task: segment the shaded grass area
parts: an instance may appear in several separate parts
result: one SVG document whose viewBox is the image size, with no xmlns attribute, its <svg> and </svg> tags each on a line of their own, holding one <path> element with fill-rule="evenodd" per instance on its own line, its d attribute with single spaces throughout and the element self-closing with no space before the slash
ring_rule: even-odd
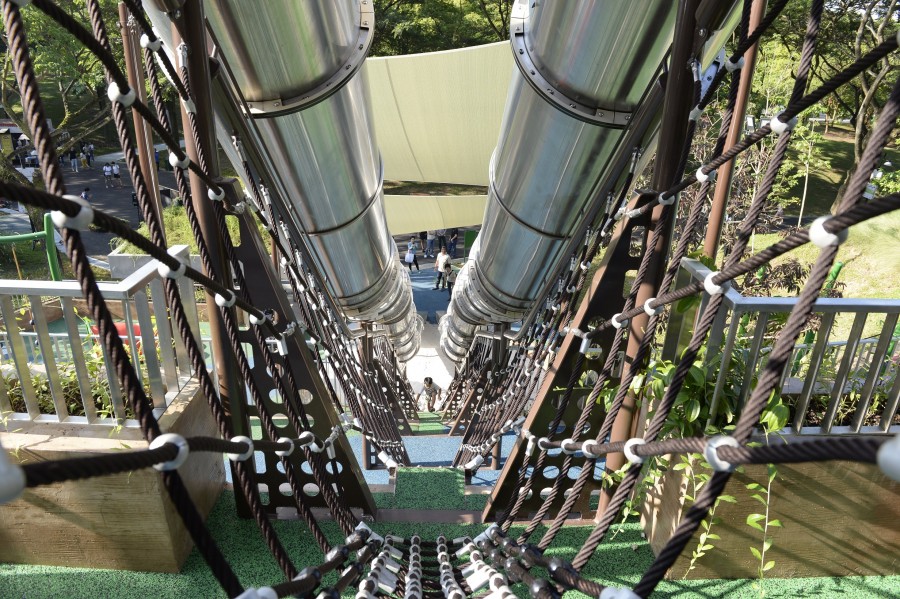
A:
<svg viewBox="0 0 900 599">
<path fill-rule="evenodd" d="M 833 129 L 817 146 L 823 158 L 830 163 L 831 169 L 810 169 L 806 203 L 803 215 L 816 216 L 829 213 L 848 172 L 852 169 L 854 164 L 852 130 Z M 795 203 L 785 207 L 785 213 L 789 215 L 799 215 L 803 186 L 803 177 L 790 192 L 790 196 L 795 199 Z M 885 149 L 885 158 L 893 163 L 895 169 L 900 165 L 900 151 L 893 149 Z M 802 170 L 802 161 L 794 155 L 799 164 Z"/>
<path fill-rule="evenodd" d="M 49 281 L 51 276 L 46 252 L 42 242 L 22 241 L 0 245 L 0 279 L 21 280 L 36 280 Z M 71 266 L 71 262 L 65 254 L 57 252 L 61 269 L 61 275 L 64 280 L 74 280 L 75 276 Z M 110 279 L 110 272 L 91 266 L 97 280 L 105 281 Z M 11 234 L 0 231 L 0 235 Z M 12 251 L 15 246 L 15 260 Z M 19 269 L 15 266 L 18 260 Z M 21 270 L 21 278 L 18 274 Z"/>
<path fill-rule="evenodd" d="M 153 597 L 162 599 L 187 597 L 208 598 L 225 596 L 198 553 L 193 551 L 179 574 L 152 573 L 37 566 L 0 565 L 0 597 L 24 597 L 30 599 L 65 597 L 112 597 L 124 599 Z M 233 493 L 225 492 L 214 508 L 208 523 L 216 540 L 243 585 L 257 587 L 276 583 L 284 578 L 268 552 L 254 522 L 236 518 Z M 652 554 L 646 542 L 641 538 L 639 524 L 631 522 L 622 526 L 616 535 L 602 544 L 584 570 L 585 575 L 604 584 L 619 586 L 635 584 L 652 560 Z M 765 597 L 813 597 L 839 595 L 845 598 L 892 598 L 900 584 L 900 576 L 768 580 L 764 582 Z M 662 582 L 654 597 L 760 597 L 759 591 L 753 589 L 749 580 L 699 580 Z M 288 552 L 298 567 L 320 563 L 324 558 L 301 521 L 275 521 L 275 526 Z M 441 533 L 450 539 L 461 536 L 475 536 L 484 529 L 483 525 L 376 523 L 371 526 L 376 532 L 408 537 L 415 533 L 426 539 L 434 539 Z M 561 531 L 548 554 L 571 560 L 590 531 L 590 527 L 567 527 Z M 326 520 L 321 527 L 333 544 L 341 542 L 342 536 L 336 524 Z M 512 588 L 519 597 L 528 597 L 527 590 L 520 583 Z M 327 585 L 336 578 L 334 572 L 324 579 Z M 540 527 L 532 538 L 535 542 L 544 531 Z M 523 527 L 513 527 L 512 534 L 519 535 Z M 580 593 L 567 593 L 566 597 L 582 597 Z"/>
</svg>

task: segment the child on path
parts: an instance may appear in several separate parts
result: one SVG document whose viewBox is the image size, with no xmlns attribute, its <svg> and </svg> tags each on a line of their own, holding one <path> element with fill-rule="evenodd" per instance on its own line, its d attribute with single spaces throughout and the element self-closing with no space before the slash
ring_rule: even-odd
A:
<svg viewBox="0 0 900 599">
<path fill-rule="evenodd" d="M 430 412 L 434 412 L 435 408 L 435 404 L 438 399 L 440 399 L 441 390 L 433 381 L 432 377 L 425 377 L 424 382 L 424 386 L 421 392 L 416 397 L 417 405 L 422 395 L 425 395 L 426 401 L 426 411 Z"/>
</svg>

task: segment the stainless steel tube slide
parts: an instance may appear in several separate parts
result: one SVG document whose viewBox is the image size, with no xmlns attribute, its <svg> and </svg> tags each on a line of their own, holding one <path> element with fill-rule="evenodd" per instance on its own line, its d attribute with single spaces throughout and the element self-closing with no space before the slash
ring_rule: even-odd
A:
<svg viewBox="0 0 900 599">
<path fill-rule="evenodd" d="M 546 280 L 559 270 L 567 240 L 575 234 L 631 118 L 653 81 L 671 44 L 677 2 L 670 0 L 635 0 L 628 2 L 589 0 L 521 0 L 515 5 L 511 27 L 511 43 L 517 65 L 510 88 L 499 141 L 491 162 L 489 196 L 477 253 L 461 271 L 448 312 L 441 325 L 441 346 L 451 359 L 463 359 L 479 325 L 520 320 L 537 297 Z"/>
<path fill-rule="evenodd" d="M 347 317 L 384 324 L 399 356 L 411 357 L 417 352 L 419 338 L 410 282 L 397 259 L 397 251 L 386 224 L 382 186 L 382 164 L 375 140 L 366 85 L 360 70 L 374 25 L 371 3 L 364 0 L 269 0 L 260 3 L 241 0 L 207 0 L 204 7 L 219 50 L 250 110 L 263 147 L 283 184 L 291 211 L 307 233 L 309 245 L 329 289 Z"/>
</svg>

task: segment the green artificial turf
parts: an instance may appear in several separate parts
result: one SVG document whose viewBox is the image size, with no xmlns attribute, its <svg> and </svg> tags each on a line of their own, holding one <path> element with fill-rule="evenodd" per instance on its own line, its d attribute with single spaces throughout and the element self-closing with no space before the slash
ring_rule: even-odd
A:
<svg viewBox="0 0 900 599">
<path fill-rule="evenodd" d="M 449 428 L 440 422 L 441 413 L 418 412 L 419 423 L 411 422 L 410 424 L 415 434 L 423 435 L 434 434 L 442 434 L 447 432 Z"/>
<path fill-rule="evenodd" d="M 193 551 L 179 574 L 171 574 L 40 566 L 0 565 L 0 597 L 33 599 L 56 598 L 90 598 L 145 599 L 149 597 L 164 599 L 225 597 L 197 551 Z M 208 527 L 243 585 L 259 587 L 276 583 L 285 578 L 269 554 L 254 522 L 235 518 L 234 494 L 225 491 L 211 513 Z M 652 555 L 637 523 L 628 523 L 601 545 L 583 571 L 586 576 L 602 583 L 619 586 L 635 584 L 652 560 Z M 799 579 L 767 579 L 763 584 L 766 598 L 827 597 L 839 596 L 843 599 L 896 597 L 900 584 L 900 576 Z M 722 597 L 761 597 L 750 580 L 697 580 L 662 582 L 654 596 L 699 598 Z M 274 525 L 288 553 L 298 567 L 321 563 L 322 556 L 302 521 L 276 521 Z M 449 538 L 476 535 L 484 529 L 483 525 L 375 523 L 372 527 L 377 533 L 409 536 L 415 533 L 427 540 L 442 534 Z M 590 531 L 590 527 L 567 527 L 560 532 L 548 554 L 571 560 Z M 320 525 L 332 543 L 339 543 L 342 535 L 334 523 L 327 520 Z M 519 597 L 527 597 L 527 591 L 521 584 L 512 587 Z M 543 528 L 537 530 L 530 540 L 538 541 Z M 513 527 L 512 535 L 520 534 L 523 527 Z M 582 596 L 577 593 L 567 593 L 566 597 Z M 326 578 L 326 583 L 333 581 L 333 575 Z"/>
<path fill-rule="evenodd" d="M 456 510 L 465 509 L 465 498 L 463 493 L 464 475 L 460 470 L 448 468 L 399 468 L 396 479 L 395 508 L 406 509 Z"/>
</svg>

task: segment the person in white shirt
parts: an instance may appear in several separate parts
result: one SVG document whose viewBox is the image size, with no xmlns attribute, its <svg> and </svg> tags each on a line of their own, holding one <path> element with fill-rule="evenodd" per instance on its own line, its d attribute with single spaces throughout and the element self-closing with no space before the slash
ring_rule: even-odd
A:
<svg viewBox="0 0 900 599">
<path fill-rule="evenodd" d="M 433 290 L 437 290 L 440 288 L 446 288 L 446 284 L 445 273 L 447 266 L 450 262 L 450 257 L 447 253 L 446 248 L 442 247 L 439 254 L 437 255 L 434 268 L 437 272 L 437 276 Z"/>
<path fill-rule="evenodd" d="M 103 166 L 102 170 L 104 177 L 104 184 L 106 188 L 112 187 L 112 166 L 108 163 Z"/>
<path fill-rule="evenodd" d="M 434 412 L 436 401 L 440 399 L 441 394 L 441 390 L 437 385 L 433 383 L 433 379 L 430 377 L 425 377 L 424 382 L 424 386 L 421 392 L 417 395 L 416 399 L 417 405 L 422 395 L 425 395 L 426 401 L 426 408 L 428 412 Z"/>
<path fill-rule="evenodd" d="M 122 178 L 121 180 L 119 164 L 113 162 L 112 169 L 113 178 L 115 186 L 119 187 L 123 187 Z"/>
<path fill-rule="evenodd" d="M 417 249 L 417 242 L 415 237 L 411 237 L 408 243 L 407 252 L 404 259 L 405 263 L 410 271 L 411 271 L 413 264 L 419 272 L 420 268 L 418 262 L 416 253 Z"/>
</svg>

